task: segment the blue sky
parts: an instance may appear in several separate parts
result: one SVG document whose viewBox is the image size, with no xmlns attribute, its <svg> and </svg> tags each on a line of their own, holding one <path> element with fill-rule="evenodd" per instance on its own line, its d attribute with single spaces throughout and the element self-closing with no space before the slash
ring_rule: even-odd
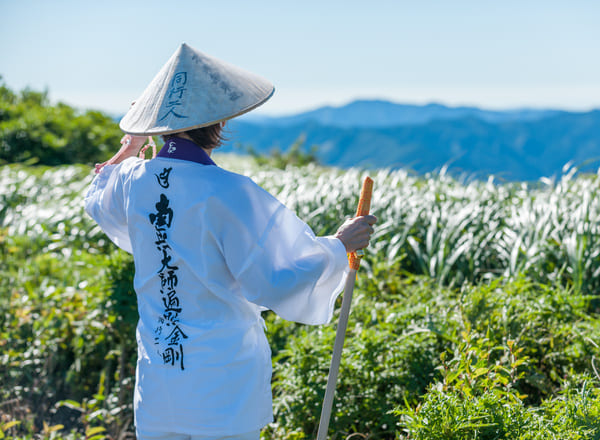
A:
<svg viewBox="0 0 600 440">
<path fill-rule="evenodd" d="M 95 108 L 117 114 L 123 113 L 182 42 L 270 79 L 276 86 L 276 95 L 259 110 L 267 114 L 285 114 L 327 105 L 340 105 L 358 98 L 376 98 L 408 103 L 440 102 L 450 105 L 475 105 L 488 108 L 547 107 L 582 110 L 600 107 L 600 2 L 596 0 L 404 1 L 303 0 L 299 1 L 168 1 L 0 0 L 0 73 L 9 87 L 19 90 L 27 86 L 40 90 L 47 88 L 53 101 L 61 100 L 81 108 Z"/>
</svg>

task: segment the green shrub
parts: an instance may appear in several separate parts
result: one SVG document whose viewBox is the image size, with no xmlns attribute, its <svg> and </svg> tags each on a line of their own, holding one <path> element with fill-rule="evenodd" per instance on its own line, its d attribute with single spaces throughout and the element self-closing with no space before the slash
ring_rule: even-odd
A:
<svg viewBox="0 0 600 440">
<path fill-rule="evenodd" d="M 597 176 L 566 177 L 554 184 L 537 187 L 458 182 L 443 176 L 416 179 L 405 172 L 377 172 L 374 208 L 381 222 L 358 277 L 329 434 L 338 439 L 355 433 L 375 438 L 433 438 L 432 430 L 460 438 L 579 439 L 598 438 L 598 397 L 599 317 L 593 294 L 599 291 Z M 135 361 L 134 328 L 138 317 L 132 287 L 132 258 L 115 248 L 82 210 L 83 194 L 92 176 L 88 167 L 36 167 L 0 166 L 0 428 L 8 438 L 79 438 L 87 431 L 91 437 L 117 437 L 131 434 L 131 399 Z M 304 327 L 267 314 L 268 334 L 274 353 L 274 404 L 277 420 L 264 431 L 264 439 L 302 439 L 316 435 L 336 326 Z M 331 233 L 354 209 L 363 172 L 288 167 L 285 172 L 257 167 L 248 161 L 235 165 L 283 200 L 320 234 Z"/>
<path fill-rule="evenodd" d="M 0 163 L 25 162 L 31 164 L 56 165 L 79 163 L 91 164 L 106 160 L 111 156 L 122 135 L 115 121 L 103 113 L 91 110 L 80 112 L 62 102 L 51 106 L 46 92 L 38 92 L 26 89 L 17 94 L 8 89 L 0 76 Z"/>
<path fill-rule="evenodd" d="M 535 415 L 528 412 L 559 394 L 571 377 L 575 382 L 568 386 L 580 386 L 579 376 L 594 374 L 593 361 L 600 353 L 594 342 L 598 337 L 598 317 L 587 315 L 589 298 L 558 287 L 540 285 L 524 280 L 465 286 L 460 290 L 444 288 L 427 278 L 404 278 L 377 270 L 370 276 L 364 274 L 359 279 L 348 329 L 329 432 L 330 436 L 338 438 L 359 432 L 374 438 L 392 438 L 404 425 L 393 409 L 402 404 L 409 408 L 403 416 L 417 417 L 410 412 L 432 407 L 436 411 L 463 411 L 465 427 L 481 419 L 489 432 L 504 432 L 505 438 L 513 438 L 508 433 L 520 423 L 527 425 L 535 421 Z M 287 337 L 286 348 L 280 350 L 274 364 L 274 381 L 276 422 L 270 429 L 270 438 L 279 438 L 295 432 L 310 438 L 316 434 L 334 338 L 334 325 L 323 327 L 302 327 Z M 450 415 L 440 416 L 440 424 L 446 416 L 447 429 L 455 429 L 457 437 L 438 438 L 459 438 L 464 429 L 450 421 Z M 441 407 L 443 401 L 458 408 Z M 488 426 L 497 416 L 501 419 Z M 439 425 L 430 425 L 436 431 Z"/>
<path fill-rule="evenodd" d="M 597 382 L 589 389 L 590 383 L 584 380 L 580 390 L 567 390 L 560 397 L 546 401 L 540 408 L 526 406 L 517 400 L 513 402 L 498 397 L 494 392 L 488 391 L 476 396 L 467 397 L 460 392 L 436 389 L 430 390 L 426 395 L 422 404 L 416 408 L 403 408 L 396 411 L 402 419 L 403 428 L 399 435 L 398 439 L 423 440 L 468 440 L 472 439 L 491 440 L 596 440 L 600 438 L 600 401 Z"/>
</svg>

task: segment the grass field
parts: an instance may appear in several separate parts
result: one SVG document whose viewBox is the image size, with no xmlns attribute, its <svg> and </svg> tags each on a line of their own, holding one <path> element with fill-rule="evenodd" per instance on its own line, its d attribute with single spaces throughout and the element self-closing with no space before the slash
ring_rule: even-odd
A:
<svg viewBox="0 0 600 440">
<path fill-rule="evenodd" d="M 374 170 L 369 173 L 375 182 L 372 209 L 380 222 L 359 274 L 329 434 L 333 438 L 345 438 L 355 433 L 374 439 L 600 439 L 600 301 L 600 176 L 580 175 L 569 169 L 560 178 L 526 184 L 458 179 L 444 173 L 419 177 L 404 171 Z M 134 330 L 138 314 L 131 286 L 133 265 L 130 257 L 112 245 L 82 209 L 83 194 L 92 177 L 89 168 L 74 166 L 47 168 L 4 165 L 0 173 L 0 438 L 111 439 L 133 438 L 131 401 L 135 363 Z M 313 327 L 296 325 L 266 312 L 268 335 L 273 350 L 275 422 L 262 432 L 265 439 L 309 439 L 315 437 L 336 325 Z M 290 207 L 320 235 L 332 233 L 354 211 L 364 171 L 327 169 L 311 165 L 284 171 L 235 156 L 217 155 L 215 160 L 224 167 L 248 175 Z"/>
</svg>

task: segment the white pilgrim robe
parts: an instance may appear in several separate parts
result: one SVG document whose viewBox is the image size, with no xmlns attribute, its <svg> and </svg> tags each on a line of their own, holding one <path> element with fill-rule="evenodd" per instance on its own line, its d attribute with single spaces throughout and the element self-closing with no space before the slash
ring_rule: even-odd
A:
<svg viewBox="0 0 600 440">
<path fill-rule="evenodd" d="M 136 427 L 151 431 L 168 431 L 196 435 L 231 435 L 259 429 L 272 421 L 271 354 L 260 312 L 269 308 L 284 319 L 309 324 L 323 324 L 331 321 L 336 297 L 341 292 L 348 265 L 344 245 L 335 237 L 316 237 L 309 227 L 287 208 L 248 178 L 214 166 L 176 159 L 158 157 L 148 161 L 132 157 L 117 165 L 105 166 L 93 181 L 85 199 L 85 209 L 117 246 L 134 255 L 135 267 L 134 287 L 138 300 L 139 320 L 136 332 L 138 351 L 134 405 Z"/>
</svg>

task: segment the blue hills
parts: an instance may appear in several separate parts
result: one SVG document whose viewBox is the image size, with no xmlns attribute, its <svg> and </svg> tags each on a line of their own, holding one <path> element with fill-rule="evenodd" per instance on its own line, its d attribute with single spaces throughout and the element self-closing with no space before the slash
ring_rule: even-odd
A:
<svg viewBox="0 0 600 440">
<path fill-rule="evenodd" d="M 486 110 L 474 107 L 451 107 L 439 104 L 410 105 L 378 100 L 359 100 L 340 107 L 324 107 L 298 114 L 278 117 L 249 115 L 229 121 L 228 130 L 231 138 L 239 141 L 224 144 L 223 151 L 244 150 L 249 147 L 260 153 L 267 153 L 276 148 L 284 152 L 301 138 L 306 148 L 317 145 L 317 156 L 323 164 L 341 167 L 406 168 L 422 173 L 439 170 L 446 165 L 453 174 L 465 173 L 470 177 L 486 178 L 491 174 L 506 180 L 537 180 L 543 177 L 560 176 L 566 163 L 573 163 L 583 171 L 596 171 L 600 165 L 600 110 L 585 112 L 571 112 L 549 109 Z"/>
</svg>

